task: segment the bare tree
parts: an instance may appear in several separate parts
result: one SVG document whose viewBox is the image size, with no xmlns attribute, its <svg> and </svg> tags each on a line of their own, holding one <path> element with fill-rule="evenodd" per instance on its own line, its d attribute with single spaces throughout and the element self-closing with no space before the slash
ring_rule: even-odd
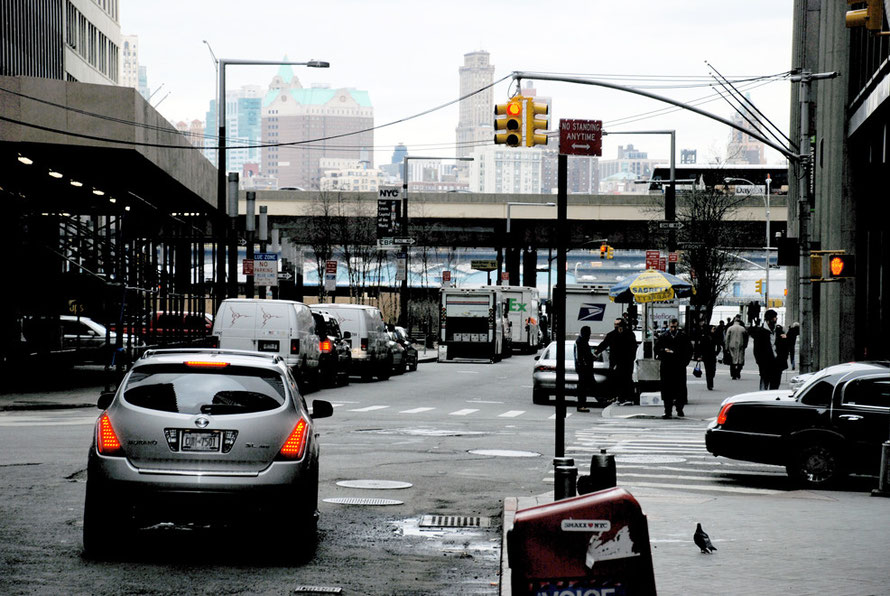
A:
<svg viewBox="0 0 890 596">
<path fill-rule="evenodd" d="M 331 193 L 322 191 L 317 193 L 313 196 L 307 209 L 306 220 L 308 244 L 313 251 L 318 279 L 318 300 L 324 303 L 326 294 L 324 282 L 325 263 L 332 259 L 334 254 L 335 237 L 334 233 L 336 228 L 335 223 L 337 216 L 337 206 L 335 202 L 335 196 Z"/>
</svg>

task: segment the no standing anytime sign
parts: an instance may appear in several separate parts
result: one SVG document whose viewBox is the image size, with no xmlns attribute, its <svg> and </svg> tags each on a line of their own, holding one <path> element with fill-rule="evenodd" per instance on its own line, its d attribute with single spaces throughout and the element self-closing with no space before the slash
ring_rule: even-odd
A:
<svg viewBox="0 0 890 596">
<path fill-rule="evenodd" d="M 559 154 L 570 155 L 602 156 L 602 121 L 594 120 L 560 119 L 560 137 Z"/>
</svg>

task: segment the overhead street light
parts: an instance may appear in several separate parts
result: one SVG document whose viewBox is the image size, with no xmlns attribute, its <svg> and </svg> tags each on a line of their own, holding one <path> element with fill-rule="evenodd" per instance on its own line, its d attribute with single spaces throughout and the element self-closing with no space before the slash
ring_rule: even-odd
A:
<svg viewBox="0 0 890 596">
<path fill-rule="evenodd" d="M 765 207 L 765 221 L 766 225 L 765 242 L 765 261 L 764 265 L 765 273 L 764 296 L 764 305 L 769 309 L 769 278 L 770 256 L 770 189 L 771 179 L 768 173 L 765 182 L 766 191 L 763 196 Z M 734 177 L 724 178 L 724 183 L 730 183 L 734 181 L 739 181 L 744 182 L 753 187 L 758 186 L 748 179 Z"/>
<path fill-rule="evenodd" d="M 402 208 L 400 229 L 400 233 L 406 237 L 408 233 L 408 207 L 409 173 L 408 160 L 443 160 L 466 161 L 474 161 L 474 157 L 435 157 L 413 156 L 405 155 L 403 158 L 403 170 L 404 174 L 403 185 Z M 408 257 L 409 251 L 407 245 L 403 245 L 403 252 L 399 258 L 404 258 L 405 264 L 405 274 L 401 284 L 399 321 L 399 325 L 410 331 L 408 312 Z"/>
<path fill-rule="evenodd" d="M 227 213 L 226 186 L 226 73 L 225 68 L 230 65 L 245 65 L 278 66 L 285 65 L 306 66 L 312 68 L 329 68 L 329 62 L 317 60 L 301 61 L 277 61 L 238 59 L 216 59 L 211 48 L 211 54 L 217 63 L 218 95 L 217 103 L 218 147 L 217 208 L 220 219 L 217 237 L 217 264 L 216 295 L 218 303 L 225 297 L 234 297 L 237 292 L 237 251 L 234 238 L 234 221 L 238 214 L 236 206 L 235 213 Z M 226 257 L 223 248 L 226 244 L 226 236 L 230 229 L 228 246 L 229 284 L 226 289 Z M 229 222 L 226 221 L 225 215 L 229 215 Z"/>
</svg>

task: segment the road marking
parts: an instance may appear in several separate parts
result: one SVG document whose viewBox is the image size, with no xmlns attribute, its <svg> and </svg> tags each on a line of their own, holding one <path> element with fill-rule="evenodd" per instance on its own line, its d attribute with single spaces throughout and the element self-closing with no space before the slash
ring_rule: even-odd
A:
<svg viewBox="0 0 890 596">
<path fill-rule="evenodd" d="M 374 406 L 370 406 L 363 408 L 354 409 L 348 410 L 351 412 L 368 412 L 376 410 L 385 409 L 391 407 L 387 405 L 376 405 Z"/>
<path fill-rule="evenodd" d="M 553 420 L 556 419 L 556 415 L 555 413 L 548 417 L 549 420 Z M 566 412 L 566 416 L 564 417 L 568 418 L 572 416 L 572 413 L 570 412 Z"/>
<path fill-rule="evenodd" d="M 449 415 L 454 416 L 464 416 L 480 411 L 477 409 L 461 409 L 463 410 L 458 410 L 450 413 Z"/>
<path fill-rule="evenodd" d="M 499 415 L 499 417 L 512 418 L 519 416 L 525 413 L 525 411 L 513 410 L 505 412 Z"/>
<path fill-rule="evenodd" d="M 416 408 L 402 411 L 398 412 L 401 414 L 415 414 L 433 410 L 436 408 L 430 407 L 420 407 Z"/>
<path fill-rule="evenodd" d="M 90 417 L 79 417 L 66 419 L 56 418 L 51 418 L 43 419 L 36 417 L 10 417 L 6 419 L 0 419 L 0 427 L 22 427 L 47 426 L 92 425 L 96 423 L 97 417 L 94 416 Z"/>
</svg>

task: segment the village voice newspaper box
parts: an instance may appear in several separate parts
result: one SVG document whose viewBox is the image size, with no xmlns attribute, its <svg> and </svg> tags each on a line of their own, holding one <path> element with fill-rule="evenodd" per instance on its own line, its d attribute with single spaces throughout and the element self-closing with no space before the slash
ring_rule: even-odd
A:
<svg viewBox="0 0 890 596">
<path fill-rule="evenodd" d="M 618 487 L 517 511 L 514 520 L 514 524 L 507 537 L 512 595 L 553 596 L 618 596 L 655 595 L 656 591 L 647 521 L 636 499 L 624 489 Z"/>
</svg>

